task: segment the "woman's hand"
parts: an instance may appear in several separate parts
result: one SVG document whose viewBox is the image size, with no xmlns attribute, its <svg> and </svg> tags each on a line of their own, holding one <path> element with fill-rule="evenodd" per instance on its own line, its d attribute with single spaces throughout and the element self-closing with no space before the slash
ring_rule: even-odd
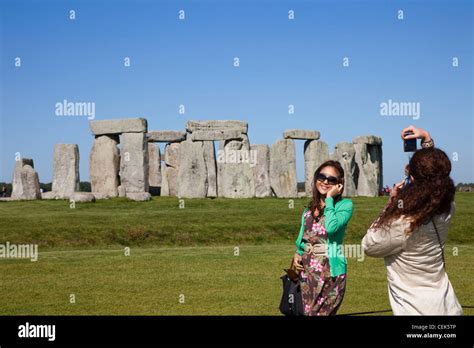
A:
<svg viewBox="0 0 474 348">
<path fill-rule="evenodd" d="M 393 200 L 397 195 L 400 190 L 404 187 L 405 183 L 405 179 L 394 185 L 390 193 L 390 200 Z"/>
<path fill-rule="evenodd" d="M 402 140 L 403 139 L 421 139 L 423 143 L 424 142 L 429 142 L 431 139 L 430 134 L 425 130 L 421 128 L 416 127 L 412 125 L 410 125 L 410 126 L 403 129 L 401 133 Z M 413 132 L 413 134 L 407 135 L 404 134 L 407 132 Z"/>
<path fill-rule="evenodd" d="M 333 186 L 332 187 L 327 193 L 326 197 L 333 197 L 338 195 L 342 193 L 343 189 L 344 186 L 342 184 L 338 184 Z"/>
<path fill-rule="evenodd" d="M 302 260 L 302 256 L 297 253 L 295 253 L 293 260 L 293 264 L 297 271 L 302 271 L 303 269 Z"/>
</svg>

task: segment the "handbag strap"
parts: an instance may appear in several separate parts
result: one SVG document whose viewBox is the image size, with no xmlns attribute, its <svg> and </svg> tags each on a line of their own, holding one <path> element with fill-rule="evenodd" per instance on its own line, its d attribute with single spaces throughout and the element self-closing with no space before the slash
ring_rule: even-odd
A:
<svg viewBox="0 0 474 348">
<path fill-rule="evenodd" d="M 435 230 L 437 237 L 439 245 L 441 250 L 441 254 L 443 263 L 443 268 L 446 269 L 445 263 L 444 252 L 444 247 L 441 242 L 440 236 L 436 225 L 433 218 L 431 218 L 431 220 L 435 229 Z"/>
</svg>

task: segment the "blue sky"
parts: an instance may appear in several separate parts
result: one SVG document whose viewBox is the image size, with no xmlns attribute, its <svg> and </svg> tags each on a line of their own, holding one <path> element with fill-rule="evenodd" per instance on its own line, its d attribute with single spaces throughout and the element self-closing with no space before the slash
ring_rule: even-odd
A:
<svg viewBox="0 0 474 348">
<path fill-rule="evenodd" d="M 438 146 L 452 156 L 455 151 L 459 159 L 453 162 L 453 177 L 456 182 L 473 182 L 473 5 L 471 1 L 327 1 L 217 1 L 203 0 L 181 1 L 63 1 L 2 0 L 0 7 L 1 22 L 0 61 L 1 100 L 0 181 L 10 182 L 16 153 L 34 160 L 41 182 L 52 181 L 53 149 L 54 143 L 74 143 L 79 144 L 81 180 L 88 180 L 88 159 L 93 140 L 89 130 L 87 117 L 59 117 L 55 115 L 55 104 L 65 99 L 72 102 L 95 102 L 97 119 L 147 117 L 150 130 L 183 130 L 187 119 L 234 119 L 248 121 L 250 142 L 271 144 L 281 138 L 285 129 L 298 128 L 319 130 L 331 150 L 337 142 L 352 141 L 354 136 L 374 134 L 383 138 L 384 184 L 390 185 L 401 178 L 408 155 L 403 152 L 399 133 L 403 127 L 412 124 L 429 129 Z M 380 104 L 389 100 L 420 103 L 421 118 L 380 116 Z M 299 182 L 304 180 L 303 141 L 297 141 L 297 169 Z M 295 20 L 288 20 L 288 10 L 295 10 Z M 124 57 L 131 57 L 131 67 L 124 67 Z M 240 58 L 240 68 L 233 67 L 234 56 Z M 177 113 L 179 104 L 185 105 L 185 115 Z M 452 67 L 452 57 L 458 57 L 459 67 Z M 178 18 L 179 10 L 185 10 L 185 21 Z M 295 105 L 295 114 L 288 114 L 289 104 Z M 69 19 L 69 10 L 75 10 L 76 20 Z M 397 10 L 403 10 L 404 20 L 397 19 Z M 15 67 L 15 57 L 21 57 L 21 67 Z M 343 57 L 349 57 L 349 67 L 343 67 Z"/>
</svg>

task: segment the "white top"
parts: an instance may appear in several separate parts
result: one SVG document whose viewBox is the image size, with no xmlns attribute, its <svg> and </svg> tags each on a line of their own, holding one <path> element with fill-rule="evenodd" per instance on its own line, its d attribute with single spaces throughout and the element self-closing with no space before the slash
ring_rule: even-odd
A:
<svg viewBox="0 0 474 348">
<path fill-rule="evenodd" d="M 394 315 L 462 315 L 462 310 L 443 266 L 442 255 L 435 229 L 432 222 L 421 226 L 408 235 L 404 231 L 410 225 L 405 217 L 401 216 L 391 224 L 390 229 L 375 229 L 371 226 L 364 237 L 362 243 L 364 251 L 367 255 L 374 257 L 383 257 L 387 268 L 388 288 L 390 304 Z M 447 238 L 448 229 L 455 208 L 454 201 L 449 214 L 438 215 L 434 218 L 443 246 Z"/>
</svg>

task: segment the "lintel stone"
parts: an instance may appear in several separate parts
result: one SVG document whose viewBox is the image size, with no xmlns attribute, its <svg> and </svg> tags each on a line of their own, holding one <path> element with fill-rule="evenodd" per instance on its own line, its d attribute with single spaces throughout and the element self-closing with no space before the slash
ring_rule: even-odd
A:
<svg viewBox="0 0 474 348">
<path fill-rule="evenodd" d="M 243 121 L 231 120 L 219 120 L 197 121 L 191 120 L 186 123 L 186 130 L 191 133 L 198 130 L 226 130 L 231 129 L 238 130 L 242 133 L 247 134 L 248 128 L 248 123 Z"/>
<path fill-rule="evenodd" d="M 292 129 L 288 130 L 285 130 L 282 136 L 286 139 L 293 139 L 312 140 L 318 140 L 320 137 L 320 133 L 319 131 L 311 130 L 305 130 Z"/>
<path fill-rule="evenodd" d="M 150 142 L 180 142 L 186 140 L 186 132 L 182 131 L 162 130 L 164 131 L 151 131 L 147 133 L 147 141 Z"/>
<path fill-rule="evenodd" d="M 99 120 L 89 121 L 91 131 L 93 135 L 117 134 L 124 133 L 140 133 L 147 132 L 147 120 L 143 118 L 129 118 L 125 119 Z"/>
</svg>

